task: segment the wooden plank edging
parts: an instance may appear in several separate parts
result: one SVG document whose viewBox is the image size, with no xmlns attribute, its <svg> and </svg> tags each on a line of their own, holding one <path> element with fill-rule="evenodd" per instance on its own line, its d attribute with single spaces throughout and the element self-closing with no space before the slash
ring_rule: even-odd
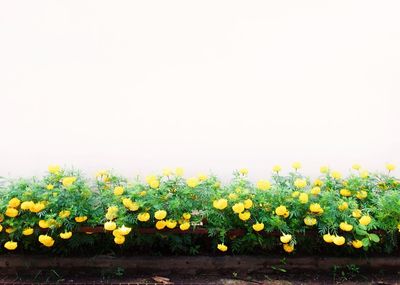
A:
<svg viewBox="0 0 400 285">
<path fill-rule="evenodd" d="M 286 257 L 283 263 L 283 257 L 271 256 L 161 256 L 163 257 L 151 256 L 113 257 L 102 256 L 90 257 L 59 257 L 37 256 L 7 255 L 0 255 L 0 269 L 7 271 L 27 271 L 37 269 L 53 269 L 58 268 L 64 270 L 72 270 L 83 269 L 96 270 L 110 268 L 123 268 L 126 270 L 142 272 L 150 271 L 155 272 L 169 271 L 174 272 L 219 272 L 223 271 L 242 272 L 264 272 L 269 271 L 274 267 L 284 268 L 287 270 L 298 270 L 321 271 L 331 270 L 335 266 L 355 265 L 363 268 L 376 270 L 381 269 L 389 270 L 387 269 L 400 270 L 400 257 L 373 257 L 369 258 L 335 257 L 319 257 L 315 256 L 295 257 Z"/>
</svg>

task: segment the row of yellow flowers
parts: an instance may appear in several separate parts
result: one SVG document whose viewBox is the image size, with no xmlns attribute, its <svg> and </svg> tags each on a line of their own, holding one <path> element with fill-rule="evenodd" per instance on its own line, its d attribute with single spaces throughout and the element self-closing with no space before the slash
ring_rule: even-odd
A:
<svg viewBox="0 0 400 285">
<path fill-rule="evenodd" d="M 386 164 L 386 173 L 371 173 L 357 164 L 351 166 L 354 172 L 344 178 L 340 172 L 331 170 L 326 165 L 320 168 L 321 176 L 313 180 L 300 174 L 301 163 L 295 162 L 292 166 L 293 170 L 286 174 L 282 174 L 282 166 L 273 166 L 271 179 L 260 179 L 254 184 L 247 178 L 248 169 L 241 169 L 234 172 L 234 177 L 230 183 L 223 185 L 217 177 L 202 173 L 194 177 L 184 178 L 183 168 L 166 169 L 159 175 L 149 175 L 142 182 L 139 178 L 131 182 L 108 171 L 99 171 L 94 182 L 86 181 L 79 173 L 63 169 L 57 165 L 49 165 L 49 174 L 40 180 L 17 180 L 4 185 L 1 194 L 0 232 L 5 228 L 2 240 L 6 249 L 16 250 L 19 242 L 24 242 L 24 237 L 36 236 L 39 243 L 46 247 L 53 247 L 59 240 L 69 240 L 74 237 L 74 231 L 81 225 L 95 226 L 102 225 L 105 233 L 111 233 L 115 244 L 122 245 L 134 227 L 153 227 L 159 231 L 178 228 L 184 232 L 197 227 L 206 227 L 216 242 L 216 248 L 221 252 L 229 251 L 229 242 L 235 249 L 235 243 L 240 242 L 240 237 L 228 238 L 228 231 L 235 229 L 243 229 L 248 236 L 277 231 L 281 233 L 279 240 L 284 251 L 289 253 L 294 252 L 298 237 L 306 231 L 314 229 L 321 234 L 321 241 L 339 246 L 348 245 L 355 249 L 363 248 L 367 250 L 380 243 L 380 238 L 376 231 L 383 231 L 389 233 L 400 231 L 400 181 L 392 175 L 396 165 Z"/>
</svg>

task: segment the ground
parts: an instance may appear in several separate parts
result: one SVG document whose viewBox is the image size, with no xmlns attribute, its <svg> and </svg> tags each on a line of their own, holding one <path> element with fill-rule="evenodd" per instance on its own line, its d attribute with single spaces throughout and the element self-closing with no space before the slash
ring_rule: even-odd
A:
<svg viewBox="0 0 400 285">
<path fill-rule="evenodd" d="M 130 284 L 144 284 L 148 285 L 153 284 L 185 284 L 189 285 L 212 284 L 226 284 L 230 285 L 249 284 L 271 284 L 275 285 L 298 284 L 378 284 L 382 285 L 387 284 L 400 284 L 400 272 L 380 272 L 368 273 L 349 268 L 344 269 L 337 268 L 331 272 L 307 273 L 292 273 L 280 271 L 272 274 L 246 275 L 240 275 L 236 273 L 220 275 L 192 275 L 188 276 L 182 275 L 167 275 L 161 276 L 157 275 L 127 276 L 122 271 L 111 274 L 106 274 L 102 273 L 98 276 L 94 277 L 80 276 L 73 277 L 61 276 L 56 272 L 39 272 L 35 277 L 11 276 L 2 276 L 0 279 L 0 285 L 7 284 L 12 284 L 49 283 L 61 285 L 64 284 Z"/>
</svg>

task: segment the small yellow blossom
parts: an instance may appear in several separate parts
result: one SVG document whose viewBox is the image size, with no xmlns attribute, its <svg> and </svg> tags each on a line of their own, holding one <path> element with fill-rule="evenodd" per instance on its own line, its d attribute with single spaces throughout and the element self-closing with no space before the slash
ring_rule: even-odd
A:
<svg viewBox="0 0 400 285">
<path fill-rule="evenodd" d="M 72 232 L 70 231 L 68 232 L 60 233 L 59 236 L 63 239 L 70 239 L 72 236 Z"/>
<path fill-rule="evenodd" d="M 295 187 L 300 188 L 300 189 L 306 187 L 307 185 L 307 181 L 304 179 L 297 178 L 294 182 Z"/>
<path fill-rule="evenodd" d="M 262 223 L 256 223 L 252 225 L 253 230 L 257 232 L 262 231 L 264 228 L 264 224 Z"/>
<path fill-rule="evenodd" d="M 287 243 L 291 241 L 292 239 L 292 235 L 288 234 L 285 234 L 280 237 L 280 241 L 283 243 Z"/>
<path fill-rule="evenodd" d="M 49 173 L 54 174 L 59 174 L 60 170 L 61 172 L 61 167 L 58 165 L 49 165 L 48 168 Z"/>
<path fill-rule="evenodd" d="M 167 216 L 167 212 L 164 210 L 159 210 L 155 212 L 154 215 L 155 219 L 160 220 L 166 219 L 164 218 Z"/>
<path fill-rule="evenodd" d="M 270 189 L 271 185 L 271 183 L 267 180 L 261 180 L 257 181 L 256 185 L 257 189 L 263 190 L 264 191 Z"/>
<path fill-rule="evenodd" d="M 62 183 L 64 187 L 68 187 L 72 185 L 77 179 L 76 177 L 65 177 L 62 179 Z"/>
<path fill-rule="evenodd" d="M 294 168 L 296 171 L 301 168 L 301 163 L 299 162 L 296 162 L 292 163 L 293 170 Z"/>
<path fill-rule="evenodd" d="M 280 165 L 276 165 L 274 166 L 273 166 L 272 170 L 277 173 L 281 171 L 282 169 Z"/>
<path fill-rule="evenodd" d="M 194 188 L 199 185 L 200 182 L 198 178 L 196 177 L 191 177 L 193 178 L 188 178 L 186 181 L 187 185 L 191 188 Z"/>
<path fill-rule="evenodd" d="M 217 246 L 218 250 L 223 251 L 221 252 L 226 252 L 228 248 L 225 244 L 221 243 L 223 244 L 218 244 Z"/>
</svg>

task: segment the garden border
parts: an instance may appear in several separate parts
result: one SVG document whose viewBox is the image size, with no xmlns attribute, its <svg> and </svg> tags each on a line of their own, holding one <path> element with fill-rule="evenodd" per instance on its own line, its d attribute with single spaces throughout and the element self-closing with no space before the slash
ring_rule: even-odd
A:
<svg viewBox="0 0 400 285">
<path fill-rule="evenodd" d="M 192 275 L 200 273 L 222 273 L 226 272 L 253 273 L 263 273 L 275 271 L 280 269 L 298 271 L 327 271 L 331 270 L 336 266 L 341 266 L 354 265 L 364 269 L 373 270 L 400 270 L 400 257 L 391 256 L 387 257 L 354 258 L 350 257 L 324 257 L 314 256 L 294 257 L 272 256 L 250 256 L 246 255 L 232 256 L 131 256 L 116 257 L 106 256 L 80 257 L 53 257 L 41 255 L 10 255 L 0 255 L 0 269 L 5 273 L 13 274 L 17 272 L 25 274 L 32 274 L 38 270 L 54 270 L 71 271 L 82 270 L 86 272 L 117 268 L 122 268 L 127 272 L 145 273 L 150 271 L 152 274 L 159 273 L 175 273 Z"/>
</svg>

